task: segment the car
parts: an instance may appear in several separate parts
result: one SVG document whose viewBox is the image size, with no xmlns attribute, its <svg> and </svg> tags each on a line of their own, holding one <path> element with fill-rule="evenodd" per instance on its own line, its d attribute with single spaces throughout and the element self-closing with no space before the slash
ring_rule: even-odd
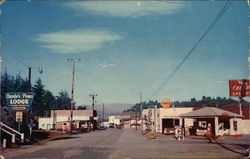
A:
<svg viewBox="0 0 250 159">
<path fill-rule="evenodd" d="M 100 130 L 106 130 L 108 128 L 104 126 L 101 126 L 97 129 Z"/>
<path fill-rule="evenodd" d="M 116 127 L 117 129 L 121 129 L 123 127 L 121 125 L 117 125 Z"/>
<path fill-rule="evenodd" d="M 110 125 L 109 128 L 114 128 L 114 125 Z"/>
</svg>

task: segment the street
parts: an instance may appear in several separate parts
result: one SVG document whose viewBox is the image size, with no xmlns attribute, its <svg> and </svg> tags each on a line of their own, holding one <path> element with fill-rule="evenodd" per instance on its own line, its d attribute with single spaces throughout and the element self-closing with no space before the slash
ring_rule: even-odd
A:
<svg viewBox="0 0 250 159">
<path fill-rule="evenodd" d="M 35 145 L 23 146 L 17 149 L 8 149 L 4 151 L 2 155 L 6 158 L 16 159 L 37 158 L 50 159 L 48 158 L 59 159 L 78 159 L 84 158 L 88 159 L 103 158 L 120 158 L 124 159 L 135 158 L 243 158 L 244 156 L 240 153 L 232 151 L 214 142 L 209 144 L 207 139 L 203 137 L 186 137 L 184 141 L 180 140 L 175 140 L 172 135 L 157 135 L 157 139 L 148 139 L 147 135 L 142 136 L 140 130 L 128 129 L 120 129 L 110 128 L 110 129 L 83 134 L 72 135 L 71 137 L 52 141 L 42 145 Z"/>
</svg>

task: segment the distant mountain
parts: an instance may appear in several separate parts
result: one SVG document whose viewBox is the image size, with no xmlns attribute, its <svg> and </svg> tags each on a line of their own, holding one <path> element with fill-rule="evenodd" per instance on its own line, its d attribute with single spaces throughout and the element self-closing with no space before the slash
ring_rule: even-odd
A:
<svg viewBox="0 0 250 159">
<path fill-rule="evenodd" d="M 123 111 L 128 109 L 135 105 L 135 104 L 118 103 L 105 104 L 104 102 L 104 113 L 105 117 L 110 116 L 108 115 L 112 115 L 123 112 Z M 97 104 L 95 107 L 95 108 L 97 111 L 98 115 L 102 116 L 103 106 L 103 104 Z M 83 105 L 87 107 L 87 109 L 92 109 L 92 106 L 88 105 Z"/>
<path fill-rule="evenodd" d="M 118 103 L 113 103 L 109 104 L 104 104 L 104 110 L 105 114 L 115 114 L 123 112 L 123 111 L 129 109 L 127 108 L 131 108 L 134 104 Z M 98 112 L 102 112 L 103 108 L 103 105 L 102 104 L 98 104 L 97 106 L 96 104 L 96 109 Z"/>
</svg>

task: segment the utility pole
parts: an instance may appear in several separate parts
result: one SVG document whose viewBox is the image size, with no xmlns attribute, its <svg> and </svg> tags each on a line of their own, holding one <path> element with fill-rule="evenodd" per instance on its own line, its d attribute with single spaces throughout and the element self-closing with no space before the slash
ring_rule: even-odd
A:
<svg viewBox="0 0 250 159">
<path fill-rule="evenodd" d="M 72 127 L 73 129 L 72 124 L 73 114 L 74 100 L 74 83 L 75 69 L 75 64 L 76 62 L 80 62 L 80 59 L 68 59 L 68 62 L 72 62 L 73 64 L 72 79 L 72 83 L 71 98 L 71 105 L 70 110 L 71 110 L 70 125 L 70 131 L 72 134 Z"/>
<path fill-rule="evenodd" d="M 135 112 L 136 124 L 136 131 L 137 129 L 137 110 L 135 106 Z"/>
<path fill-rule="evenodd" d="M 143 132 L 143 121 L 142 108 L 142 96 L 140 91 L 140 113 L 141 125 L 141 129 Z"/>
<path fill-rule="evenodd" d="M 95 97 L 99 95 L 96 94 L 90 94 L 89 96 L 93 97 L 92 98 L 92 103 L 93 117 L 92 121 L 93 127 L 93 131 L 96 127 L 96 123 L 94 122 L 94 118 L 95 112 L 94 114 L 95 104 Z"/>
<path fill-rule="evenodd" d="M 31 92 L 31 67 L 29 67 L 28 81 L 28 92 Z"/>
<path fill-rule="evenodd" d="M 29 67 L 28 76 L 28 92 L 31 92 L 31 67 Z M 26 123 L 27 129 L 30 122 L 29 121 L 31 115 L 32 117 L 32 106 L 30 110 L 30 112 L 29 110 L 26 114 Z M 32 131 L 31 123 L 30 125 L 30 129 L 29 127 L 30 131 L 30 136 Z"/>
<path fill-rule="evenodd" d="M 90 94 L 89 96 L 93 97 L 92 98 L 92 109 L 94 112 L 95 106 L 95 97 L 99 95 L 95 94 Z"/>
<path fill-rule="evenodd" d="M 103 103 L 103 107 L 102 116 L 102 121 L 104 124 L 104 105 Z"/>
</svg>

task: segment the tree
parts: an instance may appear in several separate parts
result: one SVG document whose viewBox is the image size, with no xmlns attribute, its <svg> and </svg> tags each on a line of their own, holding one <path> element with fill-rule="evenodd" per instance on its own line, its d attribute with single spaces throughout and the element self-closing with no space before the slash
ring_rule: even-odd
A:
<svg viewBox="0 0 250 159">
<path fill-rule="evenodd" d="M 2 121 L 10 126 L 14 127 L 15 123 L 13 119 L 13 117 L 12 113 L 8 111 L 7 106 L 6 98 L 5 96 L 6 92 L 22 92 L 27 91 L 28 82 L 21 77 L 20 73 L 19 72 L 16 76 L 10 75 L 8 74 L 6 70 L 5 71 L 1 76 L 1 106 L 0 111 L 2 111 L 1 117 L 1 121 Z"/>
<path fill-rule="evenodd" d="M 60 91 L 58 96 L 56 96 L 56 102 L 55 109 L 62 109 L 66 110 L 65 109 L 67 110 L 71 108 L 70 105 L 71 107 L 71 100 L 66 90 L 61 90 L 63 91 Z"/>
<path fill-rule="evenodd" d="M 33 88 L 33 93 L 34 91 L 35 95 L 32 106 L 33 112 L 34 115 L 39 116 L 44 116 L 46 111 L 50 110 L 49 109 L 48 101 L 47 101 L 49 97 L 49 95 L 48 91 L 44 89 L 44 85 L 42 85 L 42 82 L 40 78 L 36 81 L 36 83 Z"/>
</svg>

